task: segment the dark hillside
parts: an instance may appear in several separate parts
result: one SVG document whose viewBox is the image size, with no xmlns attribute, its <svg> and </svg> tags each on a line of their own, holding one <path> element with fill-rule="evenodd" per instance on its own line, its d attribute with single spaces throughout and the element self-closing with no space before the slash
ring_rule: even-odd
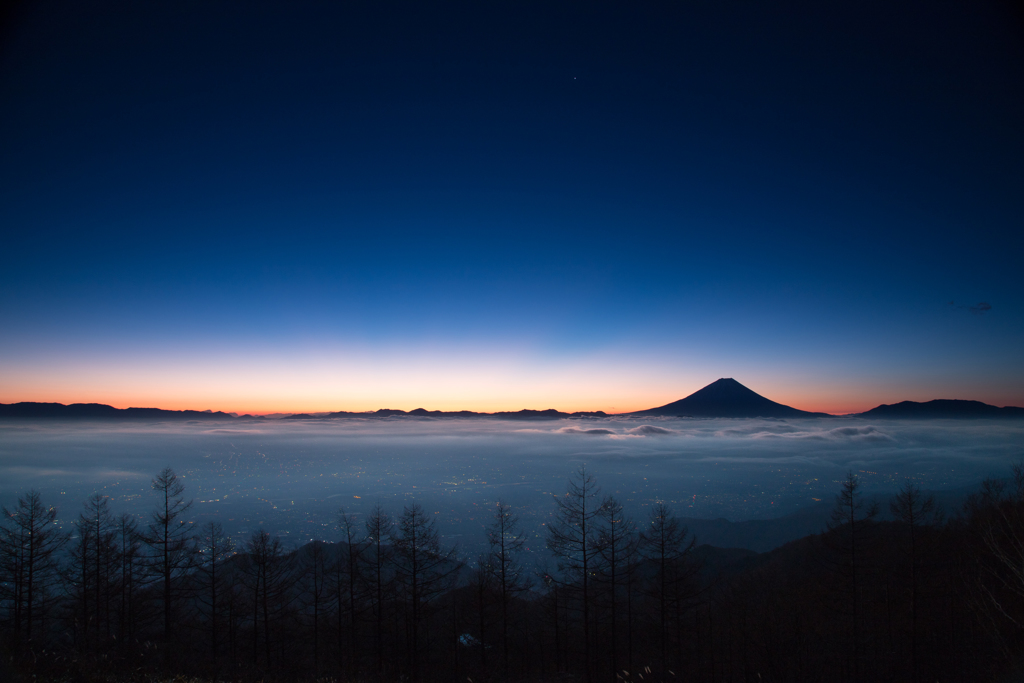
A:
<svg viewBox="0 0 1024 683">
<path fill-rule="evenodd" d="M 489 529 L 489 551 L 478 558 L 459 558 L 439 540 L 436 517 L 410 504 L 394 517 L 379 507 L 364 520 L 342 515 L 333 542 L 319 540 L 291 549 L 260 528 L 240 547 L 233 548 L 215 523 L 176 526 L 184 535 L 164 565 L 158 527 L 111 515 L 102 495 L 89 500 L 68 535 L 35 493 L 11 503 L 0 527 L 0 645 L 9 680 L 130 682 L 180 676 L 239 681 L 366 680 L 397 681 L 504 680 L 641 680 L 630 672 L 644 671 L 644 679 L 695 681 L 1009 681 L 1024 663 L 1023 553 L 1018 541 L 1024 530 L 1024 470 L 1021 465 L 1012 481 L 988 481 L 946 520 L 939 516 L 929 496 L 907 486 L 887 502 L 890 519 L 882 521 L 850 472 L 823 533 L 806 535 L 766 552 L 701 544 L 664 505 L 653 505 L 649 517 L 634 524 L 610 498 L 588 516 L 592 535 L 582 535 L 573 509 L 549 523 L 563 525 L 545 571 L 530 571 L 518 555 L 515 511 L 500 507 Z M 28 565 L 11 560 L 33 556 L 32 596 L 25 590 Z M 581 485 L 580 473 L 565 499 L 584 500 Z"/>
</svg>

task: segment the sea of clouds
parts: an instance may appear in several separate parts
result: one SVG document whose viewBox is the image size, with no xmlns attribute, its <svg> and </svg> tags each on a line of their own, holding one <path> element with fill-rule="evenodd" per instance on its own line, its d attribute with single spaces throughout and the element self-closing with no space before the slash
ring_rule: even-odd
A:
<svg viewBox="0 0 1024 683">
<path fill-rule="evenodd" d="M 1006 477 L 1013 462 L 1024 457 L 1024 422 L 995 420 L 870 421 L 856 418 L 798 419 L 727 419 L 625 418 L 519 421 L 395 417 L 378 419 L 162 423 L 0 423 L 0 503 L 9 506 L 26 490 L 37 488 L 67 523 L 77 515 L 86 496 L 99 492 L 110 497 L 114 510 L 146 515 L 155 502 L 149 483 L 158 470 L 169 465 L 184 479 L 195 523 L 216 519 L 240 539 L 261 525 L 296 543 L 335 534 L 338 508 L 360 517 L 378 502 L 395 514 L 414 501 L 436 513 L 441 532 L 470 552 L 479 545 L 494 502 L 501 499 L 518 507 L 537 548 L 543 545 L 543 525 L 552 513 L 551 495 L 564 493 L 567 479 L 583 465 L 607 494 L 616 495 L 638 519 L 653 501 L 667 502 L 682 516 L 739 520 L 782 516 L 809 505 L 832 500 L 846 471 L 854 470 L 868 492 L 891 493 L 909 476 L 929 490 L 969 489 L 988 476 Z"/>
</svg>

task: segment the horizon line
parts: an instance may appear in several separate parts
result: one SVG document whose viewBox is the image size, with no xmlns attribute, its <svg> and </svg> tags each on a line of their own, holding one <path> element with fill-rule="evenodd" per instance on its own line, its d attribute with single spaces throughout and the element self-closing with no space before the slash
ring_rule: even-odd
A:
<svg viewBox="0 0 1024 683">
<path fill-rule="evenodd" d="M 612 413 L 604 410 L 565 410 L 551 407 L 539 409 L 535 408 L 527 408 L 485 411 L 465 409 L 452 410 L 430 409 L 419 406 L 409 409 L 386 407 L 367 410 L 292 410 L 246 411 L 185 408 L 160 408 L 155 406 L 135 405 L 128 405 L 121 407 L 112 403 L 102 403 L 98 401 L 62 403 L 58 401 L 14 401 L 7 403 L 0 402 L 0 405 L 32 404 L 69 406 L 74 405 L 87 405 L 104 406 L 119 410 L 157 410 L 176 413 L 189 412 L 212 414 L 220 413 L 236 418 L 247 416 L 274 419 L 281 419 L 296 415 L 309 415 L 315 418 L 321 418 L 336 414 L 362 415 L 371 416 L 381 412 L 393 411 L 407 414 L 416 411 L 447 414 L 468 413 L 484 416 L 488 416 L 506 413 L 513 414 L 524 412 L 540 412 L 553 411 L 568 415 L 582 415 L 602 413 L 607 417 L 631 416 L 648 408 Z M 832 413 L 824 411 L 803 411 L 833 417 L 846 417 L 858 415 L 879 406 L 894 405 L 904 402 L 921 403 L 937 400 L 977 401 L 973 399 L 930 399 L 926 401 L 903 400 L 892 403 L 880 403 L 867 409 L 844 413 Z M 995 406 L 1000 408 L 1017 406 Z"/>
<path fill-rule="evenodd" d="M 655 398 L 639 407 L 628 403 L 640 403 L 634 395 L 626 405 L 607 405 L 612 401 L 604 401 L 605 406 L 569 409 L 551 407 L 539 408 L 508 408 L 487 399 L 478 402 L 470 400 L 465 403 L 484 403 L 479 408 L 456 407 L 426 408 L 429 402 L 410 401 L 407 397 L 376 409 L 355 409 L 347 408 L 325 409 L 319 407 L 301 406 L 302 398 L 290 397 L 282 403 L 299 403 L 300 407 L 261 408 L 249 409 L 225 408 L 224 404 L 234 401 L 225 396 L 205 403 L 216 407 L 199 409 L 188 406 L 200 404 L 201 399 L 193 401 L 187 397 L 176 397 L 167 402 L 177 407 L 155 407 L 165 402 L 152 398 L 136 403 L 133 399 L 93 400 L 23 400 L 9 400 L 6 404 L 0 397 L 0 405 L 14 405 L 20 403 L 46 404 L 67 406 L 74 405 L 88 405 L 107 406 L 117 410 L 148 409 L 173 412 L 220 413 L 237 416 L 250 415 L 256 417 L 280 416 L 285 417 L 301 414 L 323 417 L 335 413 L 362 414 L 368 415 L 391 410 L 406 413 L 419 410 L 428 412 L 451 413 L 465 412 L 483 415 L 529 411 L 541 412 L 551 410 L 565 414 L 602 413 L 611 417 L 629 415 L 666 406 L 689 397 L 723 380 L 731 380 L 745 389 L 774 403 L 805 412 L 837 417 L 861 414 L 877 407 L 905 402 L 924 403 L 935 400 L 950 400 L 973 401 L 999 407 L 1018 407 L 1011 404 L 1001 405 L 1004 401 L 988 403 L 974 399 L 901 398 L 896 400 L 875 399 L 870 402 L 861 397 L 832 401 L 828 409 L 817 409 L 797 406 L 793 396 L 783 396 L 779 402 L 758 393 L 732 378 L 721 378 L 692 390 L 680 399 L 668 400 Z M 455 402 L 449 399 L 440 402 L 452 406 Z M 347 403 L 343 398 L 337 403 Z M 915 392 L 907 391 L 912 397 Z"/>
<path fill-rule="evenodd" d="M 363 415 L 372 416 L 380 412 L 394 411 L 408 414 L 420 410 L 430 413 L 454 414 L 463 412 L 481 415 L 513 414 L 524 412 L 542 412 L 553 411 L 569 415 L 583 415 L 601 413 L 608 417 L 628 416 L 650 409 L 646 408 L 616 412 L 609 412 L 605 410 L 565 410 L 551 407 L 539 409 L 531 408 L 488 410 L 455 409 L 451 410 L 425 408 L 421 406 L 408 409 L 387 407 L 365 410 L 293 410 L 241 411 L 237 410 L 181 408 L 160 408 L 155 406 L 135 405 L 118 406 L 112 403 L 103 403 L 94 401 L 63 403 L 56 401 L 14 401 L 8 403 L 0 402 L 0 406 L 9 405 L 25 404 L 70 406 L 75 405 L 90 405 L 111 407 L 117 410 L 158 410 L 168 412 L 190 412 L 212 414 L 220 413 L 234 417 L 261 417 L 278 416 L 282 418 L 297 415 L 309 415 L 313 417 L 326 417 L 333 414 Z M 836 413 L 799 409 L 803 412 L 816 413 L 833 417 L 842 417 L 855 415 L 863 411 L 844 413 Z"/>
</svg>

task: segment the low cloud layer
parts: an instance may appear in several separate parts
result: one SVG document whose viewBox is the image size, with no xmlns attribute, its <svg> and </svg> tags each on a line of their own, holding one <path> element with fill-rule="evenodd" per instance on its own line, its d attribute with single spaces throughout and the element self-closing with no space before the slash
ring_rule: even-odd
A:
<svg viewBox="0 0 1024 683">
<path fill-rule="evenodd" d="M 782 515 L 818 501 L 831 501 L 848 469 L 861 476 L 866 491 L 889 493 L 910 476 L 928 490 L 971 488 L 987 476 L 1006 476 L 1012 463 L 1024 455 L 1024 421 L 961 420 L 871 421 L 858 418 L 780 419 L 688 419 L 647 417 L 542 421 L 372 419 L 307 422 L 269 422 L 242 429 L 210 424 L 0 424 L 0 504 L 10 505 L 17 496 L 35 487 L 71 521 L 88 495 L 99 491 L 110 496 L 115 510 L 147 515 L 153 504 L 150 479 L 165 466 L 174 467 L 194 500 L 195 521 L 220 520 L 241 540 L 258 523 L 297 540 L 333 530 L 339 506 L 359 516 L 379 501 L 395 513 L 412 500 L 437 511 L 442 532 L 463 539 L 479 539 L 482 527 L 479 507 L 501 499 L 516 506 L 540 534 L 551 509 L 551 495 L 563 492 L 570 475 L 584 464 L 605 492 L 621 498 L 634 515 L 643 515 L 652 501 L 664 501 L 685 516 L 739 520 Z"/>
<path fill-rule="evenodd" d="M 895 441 L 892 437 L 874 426 L 853 426 L 819 430 L 801 430 L 797 428 L 776 428 L 748 434 L 750 438 L 773 439 L 801 439 L 827 441 L 842 440 L 852 442 L 865 442 L 882 443 Z"/>
<path fill-rule="evenodd" d="M 661 427 L 650 425 L 643 425 L 635 428 L 626 430 L 628 434 L 632 434 L 642 436 L 659 436 L 677 434 L 675 430 L 668 429 Z"/>
<path fill-rule="evenodd" d="M 665 428 L 651 425 L 642 425 L 637 427 L 617 430 L 606 428 L 600 428 L 582 429 L 574 427 L 562 427 L 555 430 L 557 433 L 568 434 L 576 434 L 594 436 L 625 437 L 623 436 L 637 437 L 660 436 L 678 434 L 675 430 Z"/>
</svg>

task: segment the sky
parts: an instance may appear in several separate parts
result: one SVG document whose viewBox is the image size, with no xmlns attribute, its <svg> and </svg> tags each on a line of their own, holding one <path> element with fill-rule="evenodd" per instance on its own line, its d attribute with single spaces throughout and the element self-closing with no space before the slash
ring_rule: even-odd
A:
<svg viewBox="0 0 1024 683">
<path fill-rule="evenodd" d="M 422 3 L 42 2 L 22 3 L 6 16 L 0 61 L 0 401 L 83 402 L 260 413 L 399 408 L 494 410 L 538 409 L 628 411 L 663 405 L 728 376 L 774 400 L 807 410 L 846 414 L 901 400 L 970 399 L 1024 406 L 1024 23 L 1011 2 L 952 2 Z"/>
</svg>

